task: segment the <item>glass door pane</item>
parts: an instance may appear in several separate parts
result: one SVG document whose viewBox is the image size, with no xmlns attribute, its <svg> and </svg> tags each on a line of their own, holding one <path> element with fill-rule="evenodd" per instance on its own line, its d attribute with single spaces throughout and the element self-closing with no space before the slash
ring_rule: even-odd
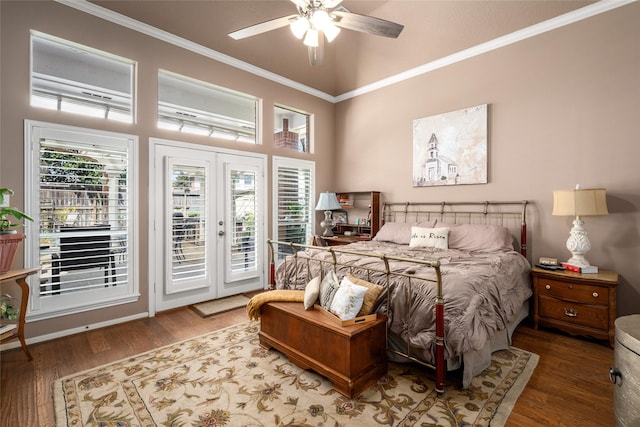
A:
<svg viewBox="0 0 640 427">
<path fill-rule="evenodd" d="M 179 292 L 206 286 L 207 268 L 207 200 L 206 165 L 198 165 L 191 161 L 184 161 L 169 157 L 170 197 L 168 201 L 171 213 L 168 218 L 167 237 L 166 241 L 171 243 L 171 251 L 166 251 L 169 258 L 168 267 L 170 272 L 167 287 L 167 293 Z"/>
</svg>

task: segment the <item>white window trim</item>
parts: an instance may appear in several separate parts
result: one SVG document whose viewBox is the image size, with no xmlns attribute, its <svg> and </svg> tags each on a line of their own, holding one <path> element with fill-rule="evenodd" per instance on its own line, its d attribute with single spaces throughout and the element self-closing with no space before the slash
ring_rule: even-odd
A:
<svg viewBox="0 0 640 427">
<path fill-rule="evenodd" d="M 49 137 L 54 138 L 59 135 L 67 139 L 75 139 L 86 142 L 86 136 L 103 139 L 127 140 L 131 154 L 128 160 L 128 172 L 130 177 L 129 198 L 129 248 L 130 248 L 127 285 L 101 299 L 85 303 L 77 303 L 67 304 L 61 299 L 50 305 L 43 305 L 40 300 L 39 291 L 39 274 L 30 277 L 31 296 L 27 313 L 27 322 L 36 321 L 134 302 L 139 299 L 139 210 L 138 159 L 138 136 L 36 121 L 25 120 L 24 127 L 25 193 L 25 210 L 35 218 L 35 222 L 26 221 L 25 230 L 27 237 L 25 244 L 25 266 L 39 268 L 39 193 L 32 190 L 35 184 L 39 182 L 39 173 L 38 150 L 34 148 L 33 138 L 39 139 L 43 132 Z"/>
<path fill-rule="evenodd" d="M 149 181 L 149 196 L 148 247 L 153 249 L 157 243 L 155 236 L 155 222 L 153 213 L 153 209 L 158 206 L 158 193 L 162 188 L 162 184 L 156 183 L 154 174 L 155 166 L 155 160 L 154 156 L 157 147 L 163 145 L 173 147 L 179 147 L 203 150 L 219 154 L 224 154 L 239 155 L 262 160 L 267 168 L 267 155 L 265 154 L 233 149 L 229 149 L 215 146 L 208 146 L 176 140 L 151 137 L 149 139 L 149 155 L 148 159 Z M 148 311 L 149 317 L 154 317 L 157 311 L 156 298 L 156 283 L 158 280 L 158 267 L 155 262 L 155 257 L 150 254 L 148 258 L 149 295 L 148 306 Z M 263 258 L 262 267 L 265 280 L 265 290 L 267 287 L 268 273 L 269 265 L 267 257 L 267 243 L 265 239 L 262 250 Z M 268 192 L 267 179 L 262 179 L 261 192 L 267 197 Z M 267 231 L 267 225 L 265 220 L 264 226 Z"/>
<path fill-rule="evenodd" d="M 30 80 L 29 91 L 30 103 L 34 93 L 34 78 L 41 75 L 33 70 L 34 55 L 33 46 L 33 39 L 35 38 L 59 44 L 98 56 L 104 59 L 124 64 L 131 67 L 131 74 L 129 82 L 129 94 L 105 88 L 97 88 L 93 85 L 79 82 L 74 80 L 69 80 L 59 77 L 47 76 L 60 84 L 96 92 L 100 95 L 107 94 L 114 97 L 125 99 L 130 96 L 131 120 L 124 120 L 125 123 L 137 123 L 137 100 L 135 91 L 137 83 L 137 62 L 130 59 L 74 42 L 45 33 L 34 30 L 30 31 Z M 68 99 L 73 98 L 71 91 L 67 91 L 62 97 Z M 85 117 L 95 117 L 89 114 L 64 112 L 67 114 L 79 114 Z M 115 119 L 108 117 L 104 117 L 104 119 L 117 122 L 122 120 Z M 114 102 L 114 108 L 120 108 L 119 102 Z M 103 106 L 109 105 L 111 103 L 99 103 Z M 59 108 L 56 111 L 64 111 Z M 85 99 L 86 103 L 90 99 Z"/>
<path fill-rule="evenodd" d="M 309 211 L 314 212 L 315 207 L 314 198 L 316 193 L 315 188 L 316 177 L 315 172 L 315 161 L 298 159 L 278 156 L 273 156 L 272 161 L 272 230 L 271 239 L 276 239 L 278 235 L 278 196 L 279 196 L 277 183 L 278 183 L 278 167 L 305 168 L 309 169 L 311 173 L 311 179 L 309 204 Z M 310 222 L 311 237 L 315 234 L 315 230 L 316 222 L 312 213 L 311 215 Z"/>
<path fill-rule="evenodd" d="M 309 112 L 282 104 L 274 104 L 273 109 L 275 116 L 276 114 L 276 108 L 278 108 L 290 111 L 295 114 L 303 115 L 308 117 L 308 125 L 306 130 L 307 132 L 306 136 L 308 137 L 306 141 L 307 151 L 293 150 L 294 152 L 310 154 L 314 154 L 314 146 L 313 141 L 314 129 L 315 115 Z M 274 121 L 274 127 L 277 128 L 277 125 Z"/>
</svg>

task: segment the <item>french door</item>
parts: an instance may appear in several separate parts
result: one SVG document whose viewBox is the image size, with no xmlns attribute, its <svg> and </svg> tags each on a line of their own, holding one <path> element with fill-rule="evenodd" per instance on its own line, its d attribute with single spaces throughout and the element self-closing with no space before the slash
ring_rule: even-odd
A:
<svg viewBox="0 0 640 427">
<path fill-rule="evenodd" d="M 152 173 L 151 198 L 153 230 L 150 242 L 151 270 L 153 301 L 155 308 L 151 312 L 164 310 L 263 288 L 265 281 L 264 245 L 265 239 L 264 209 L 265 197 L 264 173 L 265 157 L 217 151 L 208 148 L 157 143 L 152 145 L 154 167 Z"/>
</svg>

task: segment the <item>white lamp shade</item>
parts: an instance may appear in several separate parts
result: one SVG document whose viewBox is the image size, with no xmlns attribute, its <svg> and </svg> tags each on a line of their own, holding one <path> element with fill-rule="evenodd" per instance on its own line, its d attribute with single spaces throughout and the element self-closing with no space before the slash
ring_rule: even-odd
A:
<svg viewBox="0 0 640 427">
<path fill-rule="evenodd" d="M 333 25 L 328 13 L 324 10 L 316 10 L 311 17 L 311 22 L 313 27 L 321 31 L 324 31 L 326 25 Z"/>
<path fill-rule="evenodd" d="M 558 190 L 553 192 L 554 203 L 552 215 L 569 216 L 584 216 L 607 215 L 608 211 L 606 201 L 606 189 L 574 189 L 572 190 Z"/>
<path fill-rule="evenodd" d="M 302 39 L 306 32 L 310 27 L 309 22 L 306 17 L 301 16 L 292 23 L 290 24 L 290 28 L 295 37 L 299 39 Z"/>
<path fill-rule="evenodd" d="M 323 31 L 328 42 L 331 42 L 337 37 L 340 32 L 340 28 L 330 23 L 326 25 Z"/>
<path fill-rule="evenodd" d="M 306 45 L 310 47 L 318 47 L 319 42 L 318 41 L 318 32 L 315 28 L 311 28 L 307 30 L 306 35 L 303 42 Z"/>
<path fill-rule="evenodd" d="M 337 198 L 336 194 L 331 192 L 324 192 L 321 193 L 315 210 L 324 211 L 336 210 L 341 209 L 340 205 Z"/>
</svg>

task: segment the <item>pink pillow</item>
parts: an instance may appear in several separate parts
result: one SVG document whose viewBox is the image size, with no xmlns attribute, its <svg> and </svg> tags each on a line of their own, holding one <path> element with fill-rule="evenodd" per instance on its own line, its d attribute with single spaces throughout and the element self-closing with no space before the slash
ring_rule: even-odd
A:
<svg viewBox="0 0 640 427">
<path fill-rule="evenodd" d="M 456 249 L 471 252 L 492 252 L 509 251 L 514 250 L 513 243 L 513 237 L 510 231 L 505 227 L 497 225 L 471 224 L 453 224 L 441 222 L 437 222 L 437 227 L 449 227 L 448 246 L 451 249 Z"/>
</svg>

